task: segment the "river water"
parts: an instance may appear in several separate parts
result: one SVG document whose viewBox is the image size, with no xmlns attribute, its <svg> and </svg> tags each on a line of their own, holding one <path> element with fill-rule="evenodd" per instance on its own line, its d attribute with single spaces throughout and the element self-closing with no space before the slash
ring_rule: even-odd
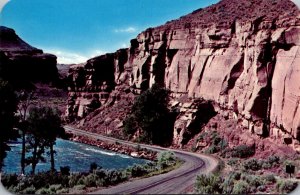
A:
<svg viewBox="0 0 300 195">
<path fill-rule="evenodd" d="M 92 146 L 84 144 L 61 139 L 57 139 L 55 147 L 56 152 L 55 159 L 55 168 L 59 171 L 61 166 L 69 166 L 71 172 L 85 172 L 89 171 L 91 162 L 96 162 L 97 164 L 105 169 L 116 169 L 125 168 L 132 165 L 137 164 L 143 164 L 147 162 L 147 160 L 135 158 L 125 155 L 101 149 L 97 147 Z M 20 173 L 21 168 L 20 164 L 21 150 L 21 143 L 11 144 L 11 151 L 9 151 L 7 156 L 4 161 L 5 166 L 3 168 L 3 172 L 8 173 Z M 38 163 L 36 168 L 36 172 L 42 171 L 46 171 L 50 169 L 50 157 L 46 154 L 45 154 L 47 161 L 46 163 Z M 30 166 L 26 167 L 26 172 L 30 172 L 31 168 Z"/>
</svg>

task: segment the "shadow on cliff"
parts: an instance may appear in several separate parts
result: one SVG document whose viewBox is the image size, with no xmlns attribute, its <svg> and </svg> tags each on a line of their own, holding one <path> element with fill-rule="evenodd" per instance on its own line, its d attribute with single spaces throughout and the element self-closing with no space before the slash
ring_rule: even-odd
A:
<svg viewBox="0 0 300 195">
<path fill-rule="evenodd" d="M 199 100 L 197 108 L 197 112 L 195 113 L 194 118 L 183 134 L 182 145 L 186 145 L 189 141 L 192 138 L 201 131 L 202 128 L 208 123 L 210 119 L 214 117 L 217 113 L 214 108 L 212 101 Z"/>
<path fill-rule="evenodd" d="M 173 131 L 175 122 L 177 117 L 179 113 L 175 111 L 171 111 L 173 112 L 168 113 L 168 115 L 159 125 L 159 130 L 153 132 L 153 136 L 152 143 L 155 144 L 165 147 L 171 146 L 173 141 Z"/>
</svg>

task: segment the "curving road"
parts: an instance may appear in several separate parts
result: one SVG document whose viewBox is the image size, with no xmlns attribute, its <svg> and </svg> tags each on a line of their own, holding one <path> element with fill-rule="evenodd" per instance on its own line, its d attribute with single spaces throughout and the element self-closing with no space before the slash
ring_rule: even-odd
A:
<svg viewBox="0 0 300 195">
<path fill-rule="evenodd" d="M 114 186 L 109 188 L 98 190 L 91 194 L 179 194 L 186 193 L 192 189 L 197 175 L 200 173 L 206 174 L 212 171 L 216 168 L 218 164 L 218 160 L 210 156 L 183 151 L 174 149 L 163 148 L 161 147 L 142 144 L 139 144 L 141 147 L 157 151 L 171 151 L 175 153 L 177 157 L 185 161 L 184 164 L 177 169 L 164 174 L 142 179 L 138 179 Z M 64 126 L 65 130 L 74 134 L 88 136 L 94 139 L 98 139 L 104 141 L 117 142 L 128 145 L 132 146 L 136 146 L 137 144 L 130 142 L 121 140 L 114 138 L 108 137 L 94 133 L 92 133 L 68 126 Z"/>
</svg>

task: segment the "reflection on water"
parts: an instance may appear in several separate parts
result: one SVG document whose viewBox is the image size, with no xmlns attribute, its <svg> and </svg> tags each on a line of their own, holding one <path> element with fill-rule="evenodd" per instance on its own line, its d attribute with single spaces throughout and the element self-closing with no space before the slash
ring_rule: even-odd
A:
<svg viewBox="0 0 300 195">
<path fill-rule="evenodd" d="M 58 171 L 61 166 L 70 166 L 72 172 L 83 172 L 88 171 L 92 162 L 96 162 L 100 166 L 106 169 L 110 169 L 114 168 L 116 169 L 125 168 L 134 164 L 142 164 L 148 161 L 141 159 L 133 158 L 129 156 L 112 152 L 105 150 L 100 149 L 96 147 L 88 145 L 65 140 L 57 139 L 55 147 L 56 152 L 55 159 L 55 166 Z M 4 161 L 6 167 L 3 167 L 3 172 L 10 173 L 20 173 L 21 168 L 20 164 L 21 150 L 21 143 L 14 143 L 10 145 L 12 150 L 8 154 Z M 50 169 L 50 157 L 45 154 L 47 157 L 47 163 L 39 163 L 37 166 L 36 171 L 42 171 Z M 29 165 L 26 169 L 27 173 L 32 169 Z"/>
</svg>

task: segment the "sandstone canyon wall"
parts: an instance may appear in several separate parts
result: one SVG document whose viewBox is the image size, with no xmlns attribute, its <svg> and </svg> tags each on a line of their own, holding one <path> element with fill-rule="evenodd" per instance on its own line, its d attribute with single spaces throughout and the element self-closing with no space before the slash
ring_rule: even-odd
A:
<svg viewBox="0 0 300 195">
<path fill-rule="evenodd" d="M 193 100 L 199 98 L 214 101 L 215 110 L 220 113 L 230 111 L 234 117 L 242 121 L 242 124 L 252 132 L 262 136 L 272 135 L 279 139 L 290 137 L 295 141 L 300 140 L 300 111 L 299 107 L 300 99 L 300 11 L 291 1 L 281 0 L 267 0 L 263 1 L 255 0 L 224 0 L 216 4 L 204 9 L 197 10 L 190 14 L 155 28 L 150 28 L 139 34 L 136 39 L 132 39 L 130 48 L 120 50 L 115 53 L 103 55 L 92 59 L 83 64 L 75 66 L 69 72 L 69 105 L 66 115 L 72 118 L 84 117 L 89 113 L 105 104 L 117 90 L 130 91 L 137 94 L 157 83 L 161 84 L 172 91 L 173 103 L 185 95 Z M 183 134 L 176 130 L 177 125 L 175 123 L 174 136 L 174 142 L 177 142 L 176 135 Z"/>
</svg>

